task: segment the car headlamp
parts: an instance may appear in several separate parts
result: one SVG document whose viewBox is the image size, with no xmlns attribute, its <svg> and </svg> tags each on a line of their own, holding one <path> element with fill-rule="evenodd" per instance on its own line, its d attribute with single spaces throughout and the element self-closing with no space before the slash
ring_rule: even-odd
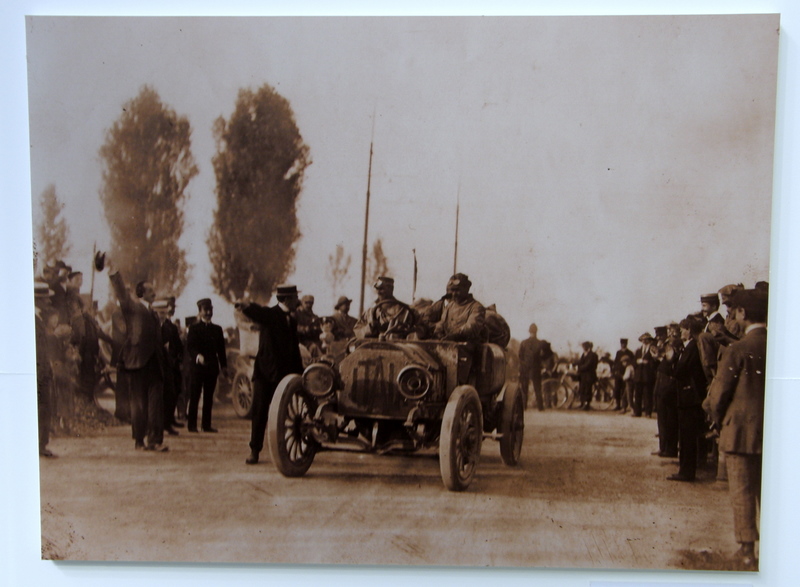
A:
<svg viewBox="0 0 800 587">
<path fill-rule="evenodd" d="M 432 383 L 431 375 L 425 368 L 415 365 L 411 365 L 402 369 L 398 375 L 397 380 L 398 386 L 401 394 L 408 399 L 416 400 L 422 398 L 430 390 Z"/>
<path fill-rule="evenodd" d="M 307 366 L 302 376 L 304 388 L 310 393 L 316 397 L 324 397 L 331 393 L 334 387 L 335 378 L 335 374 L 332 368 L 326 364 L 317 363 Z"/>
</svg>

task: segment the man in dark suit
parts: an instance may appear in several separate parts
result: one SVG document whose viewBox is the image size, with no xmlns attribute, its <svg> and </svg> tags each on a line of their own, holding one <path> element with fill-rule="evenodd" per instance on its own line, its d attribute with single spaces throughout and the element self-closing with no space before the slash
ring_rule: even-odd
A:
<svg viewBox="0 0 800 587">
<path fill-rule="evenodd" d="M 667 480 L 690 482 L 695 480 L 698 460 L 699 444 L 703 433 L 705 420 L 701 405 L 706 393 L 707 383 L 701 359 L 697 340 L 705 325 L 695 318 L 688 317 L 680 322 L 681 337 L 684 343 L 684 348 L 679 357 L 675 366 L 674 375 L 676 380 L 677 394 L 679 447 L 679 472 L 668 477 Z"/>
<path fill-rule="evenodd" d="M 277 288 L 276 296 L 278 304 L 272 307 L 262 307 L 255 303 L 237 304 L 237 309 L 260 326 L 259 343 L 253 374 L 253 398 L 250 448 L 251 452 L 246 460 L 246 464 L 257 464 L 263 445 L 270 402 L 281 379 L 290 373 L 301 373 L 303 369 L 297 333 L 297 323 L 292 314 L 299 304 L 297 288 L 292 285 L 282 285 Z"/>
<path fill-rule="evenodd" d="M 741 290 L 732 295 L 731 308 L 744 333 L 742 339 L 730 345 L 722 357 L 719 370 L 711 385 L 703 406 L 720 429 L 719 450 L 725 453 L 729 487 L 733 507 L 735 539 L 741 545 L 737 556 L 749 570 L 757 569 L 754 544 L 759 538 L 757 519 L 757 509 L 760 501 L 765 383 L 767 331 L 766 327 L 768 304 L 766 293 L 755 290 Z"/>
<path fill-rule="evenodd" d="M 120 305 L 125 321 L 126 332 L 119 360 L 127 374 L 130 398 L 132 428 L 135 441 L 135 448 L 163 452 L 169 449 L 163 445 L 163 379 L 164 361 L 160 322 L 156 314 L 150 306 L 156 297 L 154 288 L 149 282 L 143 281 L 137 283 L 135 290 L 136 298 L 130 295 L 119 273 L 106 258 L 111 284 Z"/>
<path fill-rule="evenodd" d="M 578 361 L 577 368 L 579 379 L 579 387 L 580 409 L 587 410 L 591 410 L 591 403 L 594 384 L 597 380 L 598 355 L 593 351 L 593 343 L 587 340 L 581 344 L 584 351 Z"/>
<path fill-rule="evenodd" d="M 166 432 L 171 435 L 178 435 L 176 428 L 184 426 L 176 421 L 175 414 L 177 399 L 181 392 L 182 386 L 182 380 L 181 371 L 183 359 L 183 345 L 178 328 L 172 321 L 175 308 L 175 297 L 156 300 L 153 305 L 161 321 L 161 334 L 165 349 L 164 398 L 164 427 Z"/>
<path fill-rule="evenodd" d="M 528 405 L 529 389 L 532 382 L 537 409 L 541 411 L 552 406 L 549 398 L 543 398 L 542 391 L 542 365 L 545 358 L 543 355 L 547 346 L 546 342 L 538 339 L 538 326 L 533 322 L 529 327 L 529 337 L 521 342 L 518 353 L 519 359 L 519 386 L 524 394 L 526 406 Z"/>
<path fill-rule="evenodd" d="M 227 374 L 227 363 L 223 331 L 220 326 L 212 323 L 213 307 L 210 299 L 204 298 L 197 302 L 199 314 L 198 321 L 190 326 L 187 337 L 187 348 L 190 359 L 190 401 L 188 411 L 187 429 L 191 432 L 197 432 L 197 413 L 200 396 L 202 391 L 203 403 L 201 425 L 204 432 L 216 433 L 217 431 L 211 424 L 212 416 L 213 396 L 220 371 Z"/>
</svg>

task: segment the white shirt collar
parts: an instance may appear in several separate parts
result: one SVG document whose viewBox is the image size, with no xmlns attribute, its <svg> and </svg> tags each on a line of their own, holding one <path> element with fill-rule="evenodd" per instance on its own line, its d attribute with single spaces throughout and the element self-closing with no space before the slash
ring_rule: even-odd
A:
<svg viewBox="0 0 800 587">
<path fill-rule="evenodd" d="M 745 334 L 747 334 L 753 330 L 758 328 L 762 328 L 766 329 L 766 324 L 764 323 L 754 323 L 748 326 L 747 326 L 745 330 Z"/>
</svg>

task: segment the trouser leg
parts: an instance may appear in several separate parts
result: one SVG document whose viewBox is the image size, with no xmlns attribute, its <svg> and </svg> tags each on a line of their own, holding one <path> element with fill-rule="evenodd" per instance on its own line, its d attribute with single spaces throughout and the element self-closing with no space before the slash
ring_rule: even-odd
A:
<svg viewBox="0 0 800 587">
<path fill-rule="evenodd" d="M 127 374 L 129 386 L 130 412 L 130 417 L 133 437 L 137 443 L 143 443 L 146 435 L 147 423 L 147 397 L 148 391 L 147 386 L 146 375 L 143 368 L 141 369 L 129 370 Z"/>
<path fill-rule="evenodd" d="M 38 419 L 39 445 L 40 452 L 46 449 L 50 438 L 50 431 L 52 414 L 51 413 L 51 381 L 47 380 L 37 381 Z"/>
<path fill-rule="evenodd" d="M 679 441 L 680 445 L 679 454 L 679 473 L 689 479 L 695 479 L 696 475 L 698 448 L 704 415 L 700 406 L 690 406 L 692 407 L 679 408 Z"/>
<path fill-rule="evenodd" d="M 212 413 L 213 405 L 213 397 L 218 376 L 218 373 L 208 373 L 204 376 L 203 387 L 203 403 L 201 424 L 203 429 L 207 429 L 211 428 Z"/>
<path fill-rule="evenodd" d="M 537 406 L 538 411 L 542 411 L 546 407 L 550 407 L 548 399 L 543 397 L 542 388 L 542 383 L 541 372 L 537 373 L 533 373 L 532 378 L 531 378 Z"/>
<path fill-rule="evenodd" d="M 253 452 L 260 453 L 263 448 L 264 439 L 267 423 L 269 406 L 275 391 L 278 384 L 259 380 L 253 381 L 253 398 L 250 447 Z"/>
<path fill-rule="evenodd" d="M 203 373 L 197 368 L 193 368 L 191 373 L 190 382 L 190 394 L 187 421 L 187 428 L 190 430 L 196 430 L 197 426 L 197 421 L 198 407 L 203 385 Z"/>
<path fill-rule="evenodd" d="M 754 542 L 759 539 L 757 512 L 761 488 L 761 455 L 753 455 L 726 453 L 725 459 L 727 466 L 729 490 L 733 509 L 735 538 L 738 543 Z"/>
</svg>

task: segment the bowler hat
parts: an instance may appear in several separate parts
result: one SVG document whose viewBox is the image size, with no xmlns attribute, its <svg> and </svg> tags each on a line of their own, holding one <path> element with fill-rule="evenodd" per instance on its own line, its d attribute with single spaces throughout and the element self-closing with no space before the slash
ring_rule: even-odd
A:
<svg viewBox="0 0 800 587">
<path fill-rule="evenodd" d="M 295 285 L 281 284 L 283 285 L 278 285 L 276 291 L 276 295 L 281 296 L 288 296 L 295 295 L 295 296 L 299 293 Z"/>
<path fill-rule="evenodd" d="M 714 293 L 712 294 L 703 294 L 700 299 L 701 303 L 719 303 L 719 297 L 718 293 Z"/>
</svg>

